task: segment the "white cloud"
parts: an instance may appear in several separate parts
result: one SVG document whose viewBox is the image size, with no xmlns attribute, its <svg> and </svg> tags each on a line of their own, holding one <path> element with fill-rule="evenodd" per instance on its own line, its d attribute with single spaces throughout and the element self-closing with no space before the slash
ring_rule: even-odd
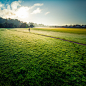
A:
<svg viewBox="0 0 86 86">
<path fill-rule="evenodd" d="M 12 19 L 18 18 L 17 14 L 16 13 L 18 10 L 18 6 L 22 6 L 20 5 L 21 1 L 15 1 L 10 4 L 12 5 L 6 4 L 7 8 L 8 9 L 6 9 L 1 10 L 0 8 L 0 17 L 7 18 L 14 18 Z M 2 5 L 0 2 L 0 6 L 3 6 L 5 5 Z M 11 8 L 12 8 L 12 9 L 11 10 Z"/>
<path fill-rule="evenodd" d="M 20 5 L 21 1 L 15 1 L 11 3 L 11 6 L 12 10 L 16 10 L 18 6 L 22 6 Z"/>
<path fill-rule="evenodd" d="M 42 6 L 44 4 L 37 3 L 29 7 L 27 6 L 21 6 L 21 0 L 17 0 L 19 1 L 15 1 L 10 4 L 11 5 L 7 4 L 6 3 L 6 8 L 3 6 L 5 5 L 0 2 L 0 17 L 5 18 L 20 19 L 18 20 L 25 21 L 25 20 L 29 21 L 26 19 L 30 19 L 29 15 L 30 16 L 32 14 L 34 14 L 41 13 L 41 9 L 39 8 L 35 9 L 37 10 L 32 10 L 32 8 L 34 8 L 38 6 Z M 29 11 L 30 9 L 32 12 L 32 13 Z M 2 8 L 4 9 L 1 9 Z"/>
<path fill-rule="evenodd" d="M 2 10 L 0 10 L 0 16 L 4 18 L 15 18 L 15 13 L 13 11 L 6 9 Z"/>
<path fill-rule="evenodd" d="M 45 15 L 49 14 L 51 12 L 46 12 Z"/>
<path fill-rule="evenodd" d="M 4 3 L 3 5 L 0 1 L 0 8 L 4 8 Z"/>
<path fill-rule="evenodd" d="M 11 10 L 10 6 L 11 5 L 7 4 L 7 9 L 10 10 Z"/>
<path fill-rule="evenodd" d="M 37 6 L 42 6 L 44 4 L 37 3 L 30 7 L 30 9 L 31 9 Z"/>
<path fill-rule="evenodd" d="M 38 8 L 31 13 L 32 14 L 34 14 L 41 13 L 41 9 L 39 8 Z"/>
<path fill-rule="evenodd" d="M 44 4 L 37 3 L 35 4 L 33 5 L 35 6 L 42 6 Z"/>
</svg>

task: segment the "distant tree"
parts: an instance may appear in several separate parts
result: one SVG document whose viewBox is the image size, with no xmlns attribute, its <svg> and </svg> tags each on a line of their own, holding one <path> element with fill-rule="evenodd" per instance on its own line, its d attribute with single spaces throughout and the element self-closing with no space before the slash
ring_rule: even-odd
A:
<svg viewBox="0 0 86 86">
<path fill-rule="evenodd" d="M 26 28 L 30 27 L 28 25 L 28 24 L 26 24 Z"/>
<path fill-rule="evenodd" d="M 14 24 L 14 28 L 17 28 L 16 24 L 15 26 Z"/>
<path fill-rule="evenodd" d="M 5 19 L 4 28 L 8 28 L 9 27 L 8 24 L 7 19 Z"/>
<path fill-rule="evenodd" d="M 31 22 L 29 27 L 32 28 L 34 27 L 34 24 L 32 23 Z"/>
<path fill-rule="evenodd" d="M 21 28 L 27 28 L 29 26 L 25 23 L 22 23 L 20 27 Z"/>
<path fill-rule="evenodd" d="M 3 24 L 0 24 L 0 28 L 3 28 Z"/>
<path fill-rule="evenodd" d="M 15 27 L 13 23 L 10 23 L 9 26 L 9 28 L 14 28 Z"/>
</svg>

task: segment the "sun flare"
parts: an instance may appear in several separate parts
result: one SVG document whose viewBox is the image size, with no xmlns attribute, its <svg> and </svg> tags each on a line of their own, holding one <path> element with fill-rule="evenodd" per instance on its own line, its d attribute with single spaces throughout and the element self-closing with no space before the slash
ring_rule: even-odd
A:
<svg viewBox="0 0 86 86">
<path fill-rule="evenodd" d="M 18 9 L 16 13 L 16 16 L 20 18 L 27 18 L 29 16 L 28 11 L 29 10 L 25 7 L 22 7 Z"/>
</svg>

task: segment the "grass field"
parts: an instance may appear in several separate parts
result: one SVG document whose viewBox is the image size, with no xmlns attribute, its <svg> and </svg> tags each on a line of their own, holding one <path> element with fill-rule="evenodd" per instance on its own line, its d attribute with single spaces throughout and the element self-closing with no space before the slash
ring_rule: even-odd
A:
<svg viewBox="0 0 86 86">
<path fill-rule="evenodd" d="M 52 31 L 51 30 L 49 30 L 48 31 L 45 28 L 39 28 L 37 29 L 37 28 L 31 28 L 31 33 L 34 33 L 34 34 L 42 34 L 42 35 L 46 35 L 47 36 L 57 37 L 57 38 L 65 39 L 65 40 L 70 40 L 70 41 L 78 42 L 78 43 L 83 43 L 83 44 L 86 44 L 86 32 L 85 31 L 86 31 L 86 29 L 84 29 L 82 30 L 83 33 L 82 34 L 75 34 L 74 29 L 71 29 L 71 30 L 73 30 L 72 33 L 65 32 L 65 31 L 67 31 L 67 29 L 64 31 L 64 29 L 63 30 L 64 32 L 59 32 L 59 31 L 53 31 L 53 28 Z M 18 28 L 18 29 L 13 29 L 14 31 L 16 30 L 16 31 L 21 31 L 21 32 L 28 32 L 28 30 L 23 28 L 21 29 Z M 79 30 L 81 32 L 80 30 L 82 29 L 76 29 Z M 38 29 L 40 29 L 39 31 Z M 48 29 L 50 29 L 48 28 Z M 83 30 L 85 30 L 83 31 Z M 59 28 L 58 28 L 59 29 Z M 69 28 L 70 29 L 70 28 Z M 44 29 L 44 30 L 43 30 Z M 74 33 L 73 32 L 74 32 Z M 79 33 L 79 32 L 78 32 Z"/>
<path fill-rule="evenodd" d="M 70 33 L 81 34 L 85 34 L 86 36 L 86 27 L 85 29 L 81 28 L 34 28 L 32 29 L 39 30 L 50 31 L 61 32 Z"/>
<path fill-rule="evenodd" d="M 80 45 L 64 41 L 50 38 L 49 37 L 45 37 L 40 35 L 32 34 L 33 32 L 36 33 L 37 33 L 34 29 L 32 33 L 30 31 L 30 33 L 23 29 L 22 28 L 20 33 L 20 29 L 1 29 L 0 32 L 0 86 L 85 86 L 86 82 L 86 46 L 82 45 Z M 54 32 L 49 32 L 46 31 L 47 35 L 49 35 L 52 34 Z M 84 33 L 83 33 L 84 35 L 80 35 L 84 40 L 83 43 L 85 43 Z M 81 41 L 79 40 L 82 40 L 78 38 L 77 40 Z M 77 33 L 76 36 L 78 37 Z M 53 35 L 56 36 L 58 35 Z M 40 34 L 42 34 L 41 32 Z M 74 37 L 73 38 L 74 40 Z"/>
</svg>

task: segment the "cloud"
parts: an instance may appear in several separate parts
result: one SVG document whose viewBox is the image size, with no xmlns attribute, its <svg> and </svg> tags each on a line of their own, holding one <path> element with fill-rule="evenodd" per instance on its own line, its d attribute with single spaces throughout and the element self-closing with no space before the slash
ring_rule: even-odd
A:
<svg viewBox="0 0 86 86">
<path fill-rule="evenodd" d="M 42 6 L 44 4 L 37 3 L 30 7 L 30 9 L 31 9 L 37 6 Z"/>
<path fill-rule="evenodd" d="M 4 18 L 15 18 L 15 13 L 13 11 L 6 9 L 2 10 L 0 10 L 0 16 Z"/>
<path fill-rule="evenodd" d="M 21 6 L 21 7 L 17 9 L 17 11 L 20 10 L 23 12 L 24 11 L 28 11 L 30 8 L 26 6 Z"/>
<path fill-rule="evenodd" d="M 0 1 L 0 8 L 4 8 L 4 3 L 3 5 Z"/>
<path fill-rule="evenodd" d="M 7 18 L 15 18 L 13 19 L 17 18 L 16 13 L 15 15 L 16 11 L 15 10 L 19 9 L 16 7 L 21 6 L 21 4 L 20 6 L 21 1 L 15 1 L 10 4 L 12 5 L 6 4 L 7 8 L 6 10 L 4 7 L 4 6 L 5 5 L 0 3 L 0 7 L 3 7 L 4 9 L 1 10 L 0 8 L 0 17 Z M 11 10 L 11 8 L 12 8 L 12 9 Z"/>
<path fill-rule="evenodd" d="M 10 6 L 11 5 L 7 4 L 7 9 L 10 10 L 11 10 Z"/>
<path fill-rule="evenodd" d="M 34 14 L 41 13 L 41 9 L 39 8 L 38 7 L 35 11 L 34 9 L 32 13 L 31 14 L 29 10 L 31 10 L 36 7 L 38 6 L 42 6 L 44 4 L 40 3 L 37 3 L 29 7 L 27 6 L 21 6 L 21 4 L 22 0 L 17 0 L 19 1 L 15 1 L 10 4 L 11 5 L 7 4 L 6 3 L 6 8 L 3 6 L 5 5 L 0 2 L 0 17 L 4 18 L 8 18 L 17 19 L 24 20 L 29 18 L 29 15 Z M 1 9 L 2 8 L 4 9 Z"/>
<path fill-rule="evenodd" d="M 16 10 L 18 6 L 22 6 L 20 5 L 21 1 L 15 1 L 11 3 L 11 6 L 12 10 Z"/>
<path fill-rule="evenodd" d="M 37 3 L 35 4 L 33 5 L 35 6 L 42 6 L 44 4 Z"/>
<path fill-rule="evenodd" d="M 38 8 L 31 13 L 32 14 L 34 14 L 41 13 L 41 9 L 39 8 Z"/>
<path fill-rule="evenodd" d="M 51 12 L 46 12 L 45 15 L 49 14 Z"/>
</svg>

